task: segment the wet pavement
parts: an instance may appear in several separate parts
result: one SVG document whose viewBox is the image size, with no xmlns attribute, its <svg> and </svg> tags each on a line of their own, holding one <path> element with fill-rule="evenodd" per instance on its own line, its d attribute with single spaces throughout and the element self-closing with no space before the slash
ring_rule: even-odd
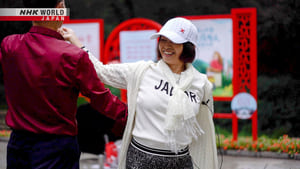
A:
<svg viewBox="0 0 300 169">
<path fill-rule="evenodd" d="M 222 167 L 219 163 L 219 167 L 221 167 L 221 169 L 300 169 L 300 160 L 279 159 L 265 158 L 244 157 L 231 156 L 225 155 L 227 156 L 223 156 L 223 160 Z M 81 169 L 100 169 L 99 165 L 98 156 L 89 154 L 83 153 L 81 157 Z M 221 158 L 219 155 L 219 162 L 221 162 Z"/>
<path fill-rule="evenodd" d="M 284 159 L 264 158 L 246 157 L 225 155 L 223 158 L 222 168 L 220 169 L 300 169 L 300 160 L 288 159 Z M 101 161 L 98 155 L 95 155 L 87 153 L 82 153 L 80 161 L 80 168 L 83 169 L 104 169 L 99 167 L 101 166 L 99 165 Z M 0 169 L 6 169 L 6 148 L 7 142 L 3 141 L 0 140 Z M 221 161 L 221 157 L 219 155 L 219 161 Z"/>
</svg>

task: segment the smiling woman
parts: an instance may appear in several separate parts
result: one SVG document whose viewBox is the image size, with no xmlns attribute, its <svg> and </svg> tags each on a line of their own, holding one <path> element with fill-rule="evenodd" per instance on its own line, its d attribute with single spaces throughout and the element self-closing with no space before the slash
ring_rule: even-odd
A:
<svg viewBox="0 0 300 169">
<path fill-rule="evenodd" d="M 158 58 L 162 58 L 168 65 L 171 69 L 173 73 L 179 74 L 186 69 L 185 64 L 193 62 L 195 55 L 195 46 L 197 46 L 197 34 L 198 32 L 196 27 L 187 20 L 182 18 L 177 18 L 175 19 L 170 19 L 162 28 L 159 32 L 151 36 L 151 39 L 159 38 L 158 51 Z"/>
<path fill-rule="evenodd" d="M 162 58 L 170 67 L 172 71 L 173 72 L 179 74 L 185 69 L 184 62 L 180 60 L 180 56 L 181 56 L 183 49 L 183 44 L 176 44 L 171 41 L 167 38 L 163 36 L 161 36 L 159 42 L 158 47 L 159 45 L 159 52 Z"/>
<path fill-rule="evenodd" d="M 160 60 L 156 63 L 151 61 L 147 62 L 142 61 L 134 63 L 113 64 L 105 65 L 96 59 L 85 47 L 81 48 L 89 53 L 90 59 L 93 63 L 99 78 L 106 84 L 116 88 L 127 89 L 128 105 L 128 119 L 122 141 L 122 145 L 119 158 L 119 169 L 131 168 L 150 169 L 168 168 L 179 169 L 183 168 L 188 169 L 198 168 L 217 169 L 217 158 L 213 118 L 212 114 L 209 109 L 213 110 L 212 85 L 208 80 L 206 76 L 197 71 L 191 64 L 195 56 L 195 48 L 197 45 L 197 29 L 189 20 L 182 18 L 173 18 L 166 23 L 159 32 L 152 35 L 151 38 L 155 40 L 159 38 L 157 49 Z M 64 37 L 72 43 L 79 47 L 83 46 L 72 30 L 65 29 Z M 201 102 L 208 103 L 202 106 Z"/>
<path fill-rule="evenodd" d="M 168 62 L 169 66 L 172 65 L 176 64 L 176 63 L 180 65 L 181 64 L 185 65 L 185 63 L 192 63 L 195 57 L 195 46 L 194 44 L 190 42 L 186 42 L 182 44 L 177 44 L 173 42 L 164 36 L 160 36 L 159 39 L 159 44 L 157 50 L 159 60 L 163 58 L 163 60 L 166 61 L 171 59 L 172 60 Z M 162 58 L 164 57 L 162 55 L 163 53 L 166 57 Z M 175 56 L 174 55 L 178 54 L 177 55 L 179 54 L 179 56 Z M 186 67 L 183 67 L 183 71 L 185 68 Z M 169 58 L 172 56 L 173 56 L 175 57 Z"/>
</svg>

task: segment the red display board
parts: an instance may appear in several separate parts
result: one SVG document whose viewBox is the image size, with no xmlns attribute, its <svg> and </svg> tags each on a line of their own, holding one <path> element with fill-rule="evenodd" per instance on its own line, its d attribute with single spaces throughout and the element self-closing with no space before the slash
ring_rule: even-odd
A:
<svg viewBox="0 0 300 169">
<path fill-rule="evenodd" d="M 120 62 L 120 33 L 121 31 L 125 31 L 132 30 L 130 31 L 148 30 L 156 30 L 157 32 L 160 30 L 161 26 L 160 24 L 154 21 L 148 19 L 142 18 L 136 18 L 128 20 L 127 20 L 123 22 L 114 29 L 109 36 L 105 44 L 104 51 L 104 57 L 100 59 L 104 64 L 116 62 Z M 126 90 L 121 90 L 121 100 L 125 102 L 127 102 Z"/>
<path fill-rule="evenodd" d="M 243 9 L 233 9 L 232 12 L 233 23 L 234 39 L 234 83 L 234 93 L 235 95 L 241 92 L 245 92 L 250 93 L 257 101 L 257 13 L 256 8 L 247 8 Z M 255 111 L 251 118 L 252 122 L 252 134 L 253 140 L 257 140 L 257 111 Z"/>
<path fill-rule="evenodd" d="M 83 44 L 88 48 L 89 48 L 94 55 L 96 57 L 99 59 L 103 57 L 104 49 L 103 51 L 104 45 L 104 23 L 103 19 L 77 19 L 73 20 L 69 20 L 64 22 L 63 27 L 67 27 L 73 29 L 76 33 L 76 34 Z"/>
<path fill-rule="evenodd" d="M 120 43 L 119 34 L 121 31 L 125 31 L 129 30 L 133 31 L 144 30 L 154 30 L 159 31 L 161 27 L 162 26 L 158 23 L 154 21 L 148 19 L 142 18 L 133 18 L 135 19 L 130 19 L 123 22 L 114 29 L 110 34 L 105 44 L 104 51 L 104 57 L 100 59 L 105 65 L 109 62 L 116 60 L 120 60 Z"/>
<path fill-rule="evenodd" d="M 257 100 L 257 15 L 256 8 L 239 8 L 237 9 L 232 9 L 231 14 L 225 15 L 219 15 L 197 16 L 184 16 L 192 21 L 194 20 L 219 19 L 231 19 L 232 21 L 233 49 L 233 74 L 232 81 L 233 93 L 232 97 L 214 97 L 214 101 L 231 101 L 234 96 L 242 92 L 246 92 L 250 94 Z M 237 140 L 238 134 L 238 119 L 235 113 L 234 112 L 230 113 L 215 113 L 214 118 L 232 119 L 232 126 L 233 140 Z M 252 123 L 252 134 L 253 140 L 257 140 L 257 111 L 255 111 L 251 117 Z"/>
</svg>

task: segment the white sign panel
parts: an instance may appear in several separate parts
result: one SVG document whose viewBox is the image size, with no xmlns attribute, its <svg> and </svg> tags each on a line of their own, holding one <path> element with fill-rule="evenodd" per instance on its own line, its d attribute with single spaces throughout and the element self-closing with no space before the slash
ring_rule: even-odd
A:
<svg viewBox="0 0 300 169">
<path fill-rule="evenodd" d="M 66 27 L 72 29 L 76 34 L 80 41 L 92 52 L 94 56 L 98 59 L 100 58 L 100 42 L 101 44 L 100 38 L 100 34 L 99 36 L 100 31 L 100 27 L 99 23 L 68 23 L 63 25 L 63 27 Z"/>
<path fill-rule="evenodd" d="M 141 31 L 121 31 L 120 34 L 120 59 L 121 63 L 125 63 L 134 62 L 142 60 L 151 60 L 155 61 L 157 57 L 156 49 L 157 47 L 157 40 L 151 40 L 150 37 L 152 34 L 156 33 L 156 30 L 143 30 Z"/>
<path fill-rule="evenodd" d="M 232 23 L 232 19 L 199 19 L 191 20 L 193 24 L 197 27 L 198 33 L 198 40 L 197 45 L 196 56 L 195 60 L 193 64 L 197 70 L 202 73 L 206 73 L 209 80 L 214 84 L 214 91 L 212 95 L 222 97 L 231 97 L 233 93 L 232 87 L 233 65 L 233 42 Z"/>
<path fill-rule="evenodd" d="M 210 62 L 212 56 L 214 51 L 218 51 L 222 56 L 223 59 L 232 61 L 233 55 L 233 44 L 232 23 L 232 19 L 203 19 L 201 20 L 191 20 L 198 30 L 198 41 L 197 43 L 199 47 L 199 51 L 197 51 L 197 59 L 199 59 L 203 60 L 208 63 Z"/>
</svg>

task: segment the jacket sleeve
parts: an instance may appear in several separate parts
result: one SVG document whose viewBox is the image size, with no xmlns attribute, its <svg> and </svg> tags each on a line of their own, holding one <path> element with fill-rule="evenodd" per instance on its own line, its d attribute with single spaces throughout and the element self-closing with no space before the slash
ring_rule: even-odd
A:
<svg viewBox="0 0 300 169">
<path fill-rule="evenodd" d="M 84 48 L 85 51 L 88 52 L 89 56 L 90 59 L 93 64 L 98 76 L 104 84 L 106 84 L 116 88 L 123 89 L 127 89 L 128 82 L 130 74 L 132 74 L 139 63 L 140 62 L 132 63 L 113 64 L 109 64 L 105 65 L 101 62 L 95 57 L 94 58 L 93 54 Z"/>
<path fill-rule="evenodd" d="M 207 78 L 206 81 L 204 88 L 205 90 L 203 100 L 207 105 L 207 108 L 209 108 L 209 111 L 213 117 L 214 111 L 213 96 L 212 94 L 213 86 L 209 80 Z"/>
<path fill-rule="evenodd" d="M 0 48 L 0 65 L 2 61 L 2 57 L 1 46 Z"/>
<path fill-rule="evenodd" d="M 207 103 L 207 106 L 202 104 L 200 105 L 200 109 L 198 114 L 197 116 L 197 120 L 201 127 L 204 131 L 205 133 L 198 138 L 197 140 L 193 140 L 192 144 L 190 146 L 190 150 L 194 163 L 194 168 L 217 169 L 217 163 L 218 165 L 217 156 L 217 152 L 215 136 L 215 130 L 213 120 L 213 106 L 212 87 L 211 83 L 207 80 L 205 85 L 204 88 L 204 94 L 203 101 Z"/>
<path fill-rule="evenodd" d="M 114 120 L 118 120 L 122 122 L 126 122 L 127 114 L 127 105 L 122 102 L 115 96 L 111 93 L 109 89 L 106 89 L 97 76 L 96 72 L 91 61 L 90 61 L 86 52 L 82 51 L 80 59 L 79 59 L 75 74 L 75 82 L 76 88 L 78 88 L 83 95 L 90 98 L 90 103 L 93 108 L 110 118 Z"/>
</svg>

